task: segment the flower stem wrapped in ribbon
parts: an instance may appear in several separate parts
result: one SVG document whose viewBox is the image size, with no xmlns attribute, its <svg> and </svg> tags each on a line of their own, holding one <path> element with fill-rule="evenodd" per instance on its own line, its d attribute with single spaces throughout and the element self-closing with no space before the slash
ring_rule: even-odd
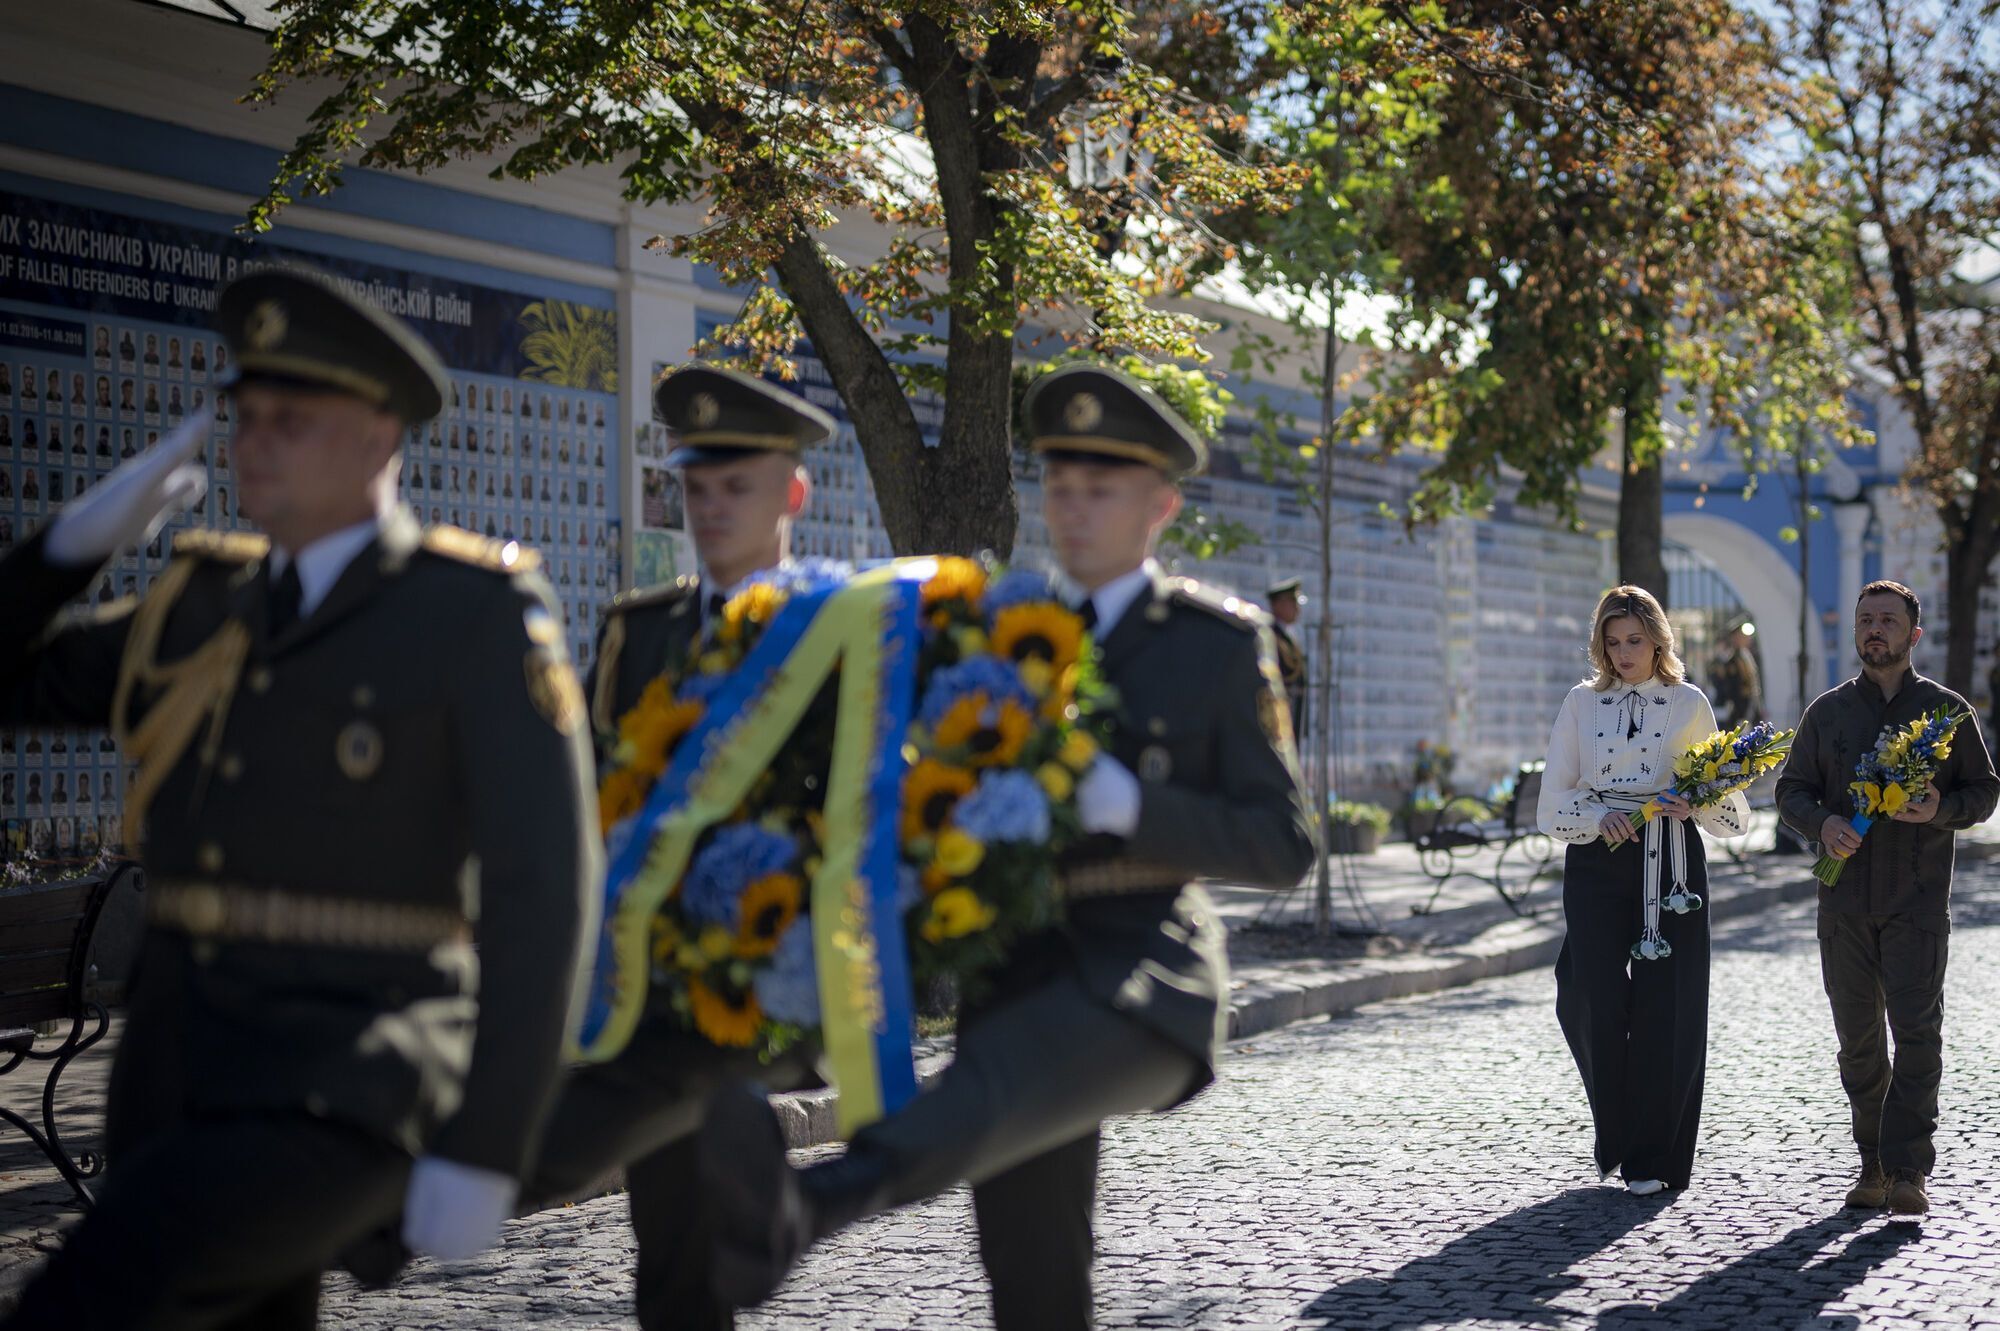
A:
<svg viewBox="0 0 2000 1331">
<path fill-rule="evenodd" d="M 1856 810 L 1850 821 L 1857 835 L 1864 837 L 1875 820 L 1892 817 L 1921 795 L 1951 751 L 1951 740 L 1966 714 L 1941 706 L 1904 725 L 1883 728 L 1874 747 L 1859 762 L 1849 790 Z M 1826 885 L 1838 883 L 1848 859 L 1827 852 L 1814 864 L 1813 876 Z"/>
</svg>

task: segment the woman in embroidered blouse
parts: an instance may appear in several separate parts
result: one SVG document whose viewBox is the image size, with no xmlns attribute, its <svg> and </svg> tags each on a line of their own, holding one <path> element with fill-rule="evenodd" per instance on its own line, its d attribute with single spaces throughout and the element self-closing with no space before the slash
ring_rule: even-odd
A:
<svg viewBox="0 0 2000 1331">
<path fill-rule="evenodd" d="M 1705 1068 L 1710 952 L 1703 845 L 1688 823 L 1719 837 L 1739 836 L 1748 828 L 1748 807 L 1741 793 L 1699 813 L 1668 790 L 1676 757 L 1717 730 L 1709 699 L 1686 679 L 1673 631 L 1659 602 L 1643 589 L 1624 585 L 1607 592 L 1597 605 L 1588 653 L 1596 673 L 1567 694 L 1552 733 L 1538 808 L 1540 828 L 1567 845 L 1563 894 L 1567 935 L 1556 965 L 1558 1019 L 1582 1076 L 1595 1125 L 1594 1158 L 1602 1178 L 1619 1171 L 1630 1193 L 1642 1196 L 1688 1185 L 1694 1156 Z M 1655 796 L 1665 811 L 1642 825 L 1632 815 Z"/>
</svg>

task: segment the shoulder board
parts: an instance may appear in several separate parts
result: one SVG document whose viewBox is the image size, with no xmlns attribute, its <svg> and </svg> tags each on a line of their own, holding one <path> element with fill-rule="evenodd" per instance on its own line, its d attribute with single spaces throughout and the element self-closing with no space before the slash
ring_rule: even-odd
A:
<svg viewBox="0 0 2000 1331">
<path fill-rule="evenodd" d="M 670 582 L 632 589 L 618 595 L 605 605 L 604 614 L 613 615 L 657 605 L 670 604 L 694 593 L 697 583 L 694 577 L 684 575 Z"/>
<path fill-rule="evenodd" d="M 503 541 L 447 525 L 437 525 L 425 528 L 422 540 L 423 548 L 436 555 L 493 571 L 512 574 L 535 571 L 540 566 L 541 556 L 536 550 L 513 541 Z"/>
<path fill-rule="evenodd" d="M 1252 632 L 1266 621 L 1265 613 L 1252 603 L 1222 592 L 1185 577 L 1177 577 L 1170 580 L 1171 595 L 1175 602 L 1207 613 L 1245 632 Z"/>
<path fill-rule="evenodd" d="M 270 544 L 268 537 L 251 532 L 229 532 L 204 529 L 188 529 L 175 534 L 172 549 L 174 555 L 238 563 L 245 563 L 263 558 L 268 552 Z"/>
</svg>

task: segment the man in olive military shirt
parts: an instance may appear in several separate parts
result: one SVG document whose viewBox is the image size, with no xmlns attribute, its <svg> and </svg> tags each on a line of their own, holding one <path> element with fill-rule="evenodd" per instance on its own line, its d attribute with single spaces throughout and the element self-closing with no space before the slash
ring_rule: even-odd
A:
<svg viewBox="0 0 2000 1331">
<path fill-rule="evenodd" d="M 1849 1206 L 1917 1214 L 1927 1212 L 1942 1071 L 1942 1028 L 1956 831 L 1984 823 L 2000 801 L 2000 785 L 1967 701 L 1909 667 L 1911 651 L 1923 636 L 1920 601 L 1908 587 L 1885 579 L 1865 586 L 1855 608 L 1854 631 L 1860 674 L 1814 699 L 1802 718 L 1775 793 L 1781 817 L 1799 834 L 1847 861 L 1837 883 L 1819 887 L 1818 935 L 1824 980 L 1838 1041 L 1838 1071 L 1850 1104 L 1852 1135 L 1862 1159 L 1861 1173 L 1846 1199 Z M 1852 826 L 1854 769 L 1887 727 L 1908 725 L 1940 707 L 1965 716 L 1931 785 L 1893 816 L 1877 818 L 1864 835 Z"/>
<path fill-rule="evenodd" d="M 795 394 L 743 373 L 699 364 L 673 371 L 655 386 L 655 406 L 677 441 L 667 463 L 680 470 L 688 522 L 702 572 L 673 584 L 628 592 L 608 606 L 590 689 L 595 729 L 607 743 L 615 740 L 617 722 L 658 675 L 681 672 L 703 624 L 745 579 L 786 560 L 791 525 L 810 498 L 803 452 L 833 435 L 833 420 Z M 751 1077 L 770 1089 L 790 1089 L 811 1079 L 810 1065 L 795 1056 L 762 1068 L 751 1054 L 723 1049 L 684 1029 L 682 1018 L 665 1009 L 643 1021 L 627 1047 L 611 1061 L 577 1070 L 562 1091 L 527 1192 L 534 1202 L 574 1195 L 622 1165 L 637 1242 L 636 1304 L 643 1330 L 729 1328 L 734 1314 L 711 1291 L 708 1238 L 696 1192 L 695 1137 L 712 1090 L 724 1082 Z"/>
<path fill-rule="evenodd" d="M 1000 1331 L 1054 1331 L 1091 1325 L 1091 1229 L 1100 1124 L 1108 1115 L 1170 1109 L 1209 1083 L 1228 1017 L 1225 934 L 1195 876 L 1291 887 L 1311 862 L 1312 842 L 1268 629 L 1252 608 L 1161 572 L 1149 555 L 1181 503 L 1176 481 L 1203 465 L 1204 447 L 1150 390 L 1115 372 L 1081 365 L 1046 374 L 1024 404 L 1043 469 L 1043 506 L 1056 556 L 1100 645 L 1102 673 L 1119 698 L 1107 752 L 1078 785 L 1079 818 L 1090 835 L 1065 864 L 1066 923 L 1024 946 L 1002 967 L 991 998 L 961 1016 L 955 1060 L 934 1087 L 856 1135 L 845 1155 L 798 1172 L 789 1168 L 775 1115 L 751 1088 L 720 1091 L 702 1135 L 702 1174 L 718 1205 L 716 1275 L 724 1297 L 743 1305 L 766 1297 L 809 1245 L 865 1215 L 970 1182 Z"/>
<path fill-rule="evenodd" d="M 577 945 L 592 930 L 598 865 L 583 696 L 562 649 L 561 619 L 530 553 L 452 529 L 423 530 L 394 497 L 402 435 L 440 407 L 442 367 L 412 331 L 303 270 L 264 269 L 229 285 L 218 299 L 217 325 L 233 351 L 234 451 L 243 509 L 267 535 L 188 532 L 147 597 L 48 628 L 61 606 L 201 491 L 193 462 L 208 430 L 201 417 L 114 473 L 0 565 L 0 721 L 10 725 L 108 725 L 139 769 L 124 816 L 148 870 L 147 924 L 110 1091 L 107 1176 L 99 1201 L 24 1294 L 8 1328 L 306 1328 L 315 1324 L 320 1274 L 344 1248 L 402 1211 L 407 1243 L 443 1259 L 468 1256 L 497 1237 L 554 1090 L 560 1046 L 578 978 Z"/>
</svg>

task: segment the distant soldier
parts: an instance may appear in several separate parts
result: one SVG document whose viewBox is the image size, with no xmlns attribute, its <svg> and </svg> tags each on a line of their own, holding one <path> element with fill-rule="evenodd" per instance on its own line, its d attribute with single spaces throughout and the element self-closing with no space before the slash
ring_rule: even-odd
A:
<svg viewBox="0 0 2000 1331">
<path fill-rule="evenodd" d="M 1718 715 L 1718 725 L 1725 729 L 1741 724 L 1754 724 L 1764 719 L 1764 713 L 1760 674 L 1752 649 L 1755 627 L 1747 622 L 1733 628 L 1726 640 L 1724 650 L 1717 655 L 1711 667 L 1711 688 Z"/>
<path fill-rule="evenodd" d="M 147 926 L 112 1080 L 107 1131 L 110 1169 L 99 1201 L 24 1294 L 8 1328 L 311 1328 L 322 1273 L 346 1247 L 405 1211 L 404 1238 L 416 1250 L 458 1259 L 491 1244 L 510 1209 L 553 1091 L 581 937 L 592 933 L 598 867 L 584 700 L 563 647 L 562 618 L 531 552 L 448 528 L 425 530 L 395 498 L 404 430 L 438 412 L 445 378 L 436 357 L 410 329 L 303 271 L 267 269 L 223 291 L 216 320 L 234 355 L 234 451 L 242 509 L 267 535 L 187 532 L 151 592 L 63 622 L 55 616 L 105 565 L 198 497 L 202 417 L 114 472 L 0 564 L 0 720 L 9 725 L 109 726 L 138 770 L 124 817 L 148 869 Z"/>
<path fill-rule="evenodd" d="M 1267 593 L 1276 657 L 1282 685 L 1288 700 L 1296 738 L 1301 742 L 1307 737 L 1309 725 L 1307 699 L 1309 672 L 1305 653 L 1295 634 L 1295 627 L 1301 615 L 1303 600 L 1300 579 L 1291 577 L 1272 585 Z"/>
<path fill-rule="evenodd" d="M 1113 371 L 1078 365 L 1038 379 L 1024 406 L 1043 465 L 1043 501 L 1052 543 L 1119 703 L 1107 749 L 1077 787 L 1080 821 L 1089 835 L 1063 867 L 1066 922 L 1020 947 L 995 976 L 992 997 L 962 1014 L 955 1059 L 934 1087 L 856 1135 L 845 1154 L 798 1172 L 788 1166 L 778 1122 L 758 1088 L 725 1090 L 711 1108 L 702 1143 L 702 1178 L 719 1208 L 716 1281 L 729 1301 L 750 1305 L 768 1296 L 808 1246 L 862 1217 L 970 1181 L 1000 1331 L 1062 1331 L 1091 1325 L 1092 1224 L 1101 1122 L 1111 1115 L 1172 1109 L 1210 1082 L 1228 1019 L 1225 933 L 1196 875 L 1289 888 L 1303 875 L 1314 849 L 1265 618 L 1248 605 L 1163 573 L 1149 556 L 1181 504 L 1177 483 L 1206 462 L 1202 444 L 1152 392 Z"/>
</svg>

